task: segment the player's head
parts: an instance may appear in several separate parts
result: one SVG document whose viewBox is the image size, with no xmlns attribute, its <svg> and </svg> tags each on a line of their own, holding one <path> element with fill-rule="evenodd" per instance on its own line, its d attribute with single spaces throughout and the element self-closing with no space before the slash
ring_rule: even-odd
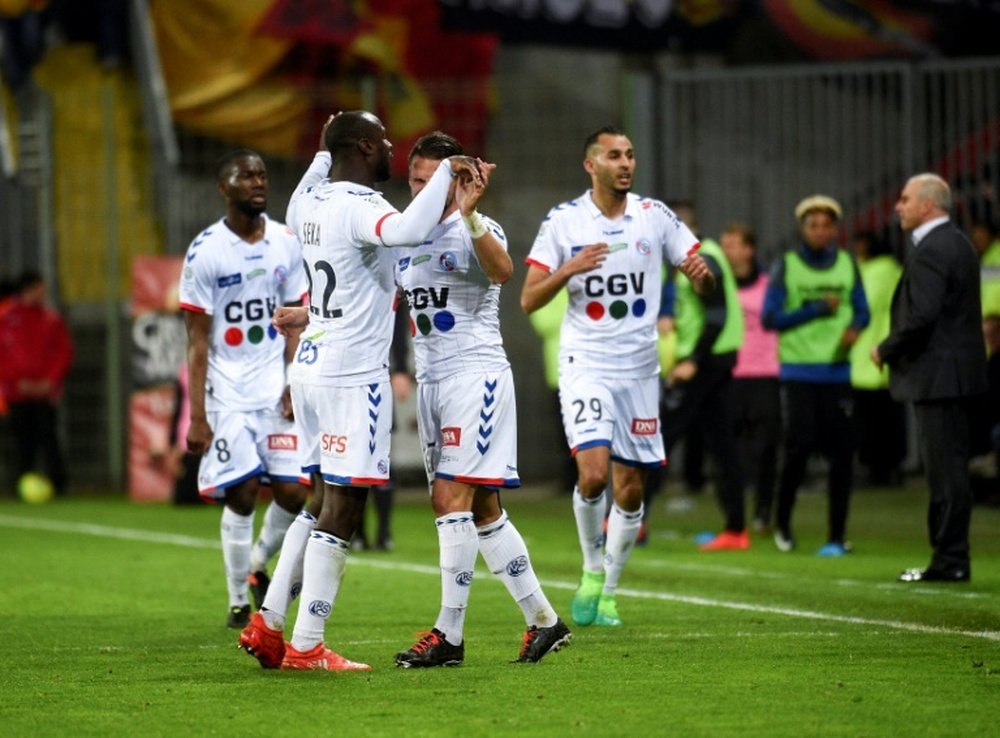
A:
<svg viewBox="0 0 1000 738">
<path fill-rule="evenodd" d="M 442 160 L 451 156 L 456 156 L 465 154 L 463 148 L 458 140 L 440 131 L 434 131 L 419 138 L 412 147 L 408 157 L 408 179 L 411 197 L 415 197 L 426 185 Z"/>
<path fill-rule="evenodd" d="M 386 137 L 386 129 L 378 117 L 368 111 L 345 111 L 337 114 L 326 128 L 324 143 L 332 158 L 334 165 L 346 163 L 351 157 L 359 157 L 363 161 L 369 176 L 375 182 L 384 181 L 390 178 L 390 162 L 392 154 L 392 145 Z"/>
<path fill-rule="evenodd" d="M 40 272 L 33 270 L 25 270 L 16 281 L 15 291 L 21 302 L 32 305 L 39 305 L 45 302 L 45 298 L 46 292 L 44 279 Z"/>
<path fill-rule="evenodd" d="M 630 191 L 635 167 L 635 158 L 631 142 L 621 129 L 609 125 L 596 130 L 586 139 L 584 149 L 584 168 L 590 174 L 594 190 L 614 194 L 622 197 Z"/>
<path fill-rule="evenodd" d="M 938 175 L 931 173 L 923 173 L 911 177 L 904 187 L 895 208 L 903 231 L 910 231 L 931 220 L 948 214 L 952 205 L 952 196 L 948 183 Z"/>
<path fill-rule="evenodd" d="M 262 158 L 254 151 L 247 149 L 238 149 L 224 155 L 218 162 L 217 171 L 218 187 L 228 206 L 236 209 L 252 217 L 256 217 L 265 211 L 267 203 L 268 187 L 267 171 Z"/>
<path fill-rule="evenodd" d="M 836 200 L 826 195 L 816 194 L 805 198 L 799 202 L 795 209 L 795 215 L 799 223 L 801 236 L 806 245 L 813 250 L 820 251 L 827 248 L 836 236 L 837 231 L 842 214 L 842 208 Z"/>
<path fill-rule="evenodd" d="M 720 245 L 733 269 L 738 277 L 743 277 L 752 273 L 756 254 L 756 235 L 752 227 L 742 222 L 733 222 L 726 226 L 722 232 L 720 239 Z"/>
</svg>

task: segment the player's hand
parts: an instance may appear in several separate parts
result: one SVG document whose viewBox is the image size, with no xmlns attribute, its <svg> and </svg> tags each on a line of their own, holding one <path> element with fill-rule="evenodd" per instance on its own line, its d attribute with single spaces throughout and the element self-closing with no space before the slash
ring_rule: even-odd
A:
<svg viewBox="0 0 1000 738">
<path fill-rule="evenodd" d="M 608 244 L 602 242 L 585 246 L 579 252 L 566 262 L 562 267 L 569 276 L 592 271 L 600 267 L 604 262 L 610 252 Z"/>
<path fill-rule="evenodd" d="M 870 357 L 873 363 L 881 370 L 883 366 L 884 362 L 880 354 L 879 349 L 877 344 L 872 347 L 870 353 Z"/>
<path fill-rule="evenodd" d="M 340 110 L 338 112 L 328 117 L 322 128 L 319 140 L 318 151 L 329 151 L 326 144 L 326 133 L 328 129 L 335 117 L 340 114 Z"/>
<path fill-rule="evenodd" d="M 465 173 L 459 174 L 454 180 L 454 198 L 463 217 L 469 215 L 476 210 L 478 202 L 485 191 L 489 176 L 496 167 L 492 164 L 487 164 L 478 160 L 480 176 L 476 179 Z"/>
<path fill-rule="evenodd" d="M 840 342 L 840 347 L 848 349 L 855 344 L 859 336 L 859 332 L 857 329 L 848 327 L 843 333 Z"/>
<path fill-rule="evenodd" d="M 393 394 L 395 400 L 402 402 L 409 398 L 413 385 L 413 378 L 406 372 L 393 372 L 390 377 L 390 382 Z"/>
<path fill-rule="evenodd" d="M 294 414 L 292 401 L 290 387 L 286 385 L 283 391 L 281 399 L 281 416 L 287 420 L 294 420 Z"/>
<path fill-rule="evenodd" d="M 462 155 L 457 155 L 447 158 L 451 168 L 452 175 L 461 179 L 464 176 L 472 179 L 474 182 L 481 183 L 482 179 L 477 160 L 471 157 Z"/>
<path fill-rule="evenodd" d="M 194 455 L 203 455 L 209 451 L 214 434 L 206 419 L 197 419 L 192 418 L 190 424 L 186 438 L 187 448 L 188 452 Z"/>
<path fill-rule="evenodd" d="M 686 359 L 679 362 L 671 371 L 669 377 L 669 384 L 672 386 L 689 382 L 697 375 L 698 370 L 698 366 L 696 362 L 690 359 Z"/>
<path fill-rule="evenodd" d="M 286 337 L 296 335 L 304 329 L 309 323 L 309 315 L 308 308 L 301 306 L 292 307 L 282 306 L 277 308 L 272 319 L 272 323 L 277 331 L 282 335 Z"/>
<path fill-rule="evenodd" d="M 704 259 L 696 253 L 687 257 L 678 267 L 679 271 L 685 275 L 693 285 L 696 292 L 700 295 L 704 296 L 710 294 L 716 288 L 715 278 Z"/>
</svg>

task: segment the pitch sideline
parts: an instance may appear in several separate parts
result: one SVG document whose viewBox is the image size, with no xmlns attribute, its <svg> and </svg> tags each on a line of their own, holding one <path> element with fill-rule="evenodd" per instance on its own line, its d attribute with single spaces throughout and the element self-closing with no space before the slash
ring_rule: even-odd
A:
<svg viewBox="0 0 1000 738">
<path fill-rule="evenodd" d="M 710 607 L 853 625 L 872 626 L 923 634 L 954 635 L 1000 642 L 1000 631 L 989 630 L 972 631 L 900 621 L 848 616 L 790 608 L 626 588 L 618 588 L 617 593 L 624 596 L 705 607 Z M 0 527 L 16 528 L 78 534 L 123 540 L 133 540 L 194 548 L 218 550 L 221 546 L 218 541 L 190 536 L 94 524 L 26 518 L 0 514 Z M 439 576 L 438 567 L 401 562 L 378 561 L 352 557 L 350 564 Z M 542 579 L 543 585 L 550 588 L 574 591 L 578 585 L 574 582 Z"/>
</svg>

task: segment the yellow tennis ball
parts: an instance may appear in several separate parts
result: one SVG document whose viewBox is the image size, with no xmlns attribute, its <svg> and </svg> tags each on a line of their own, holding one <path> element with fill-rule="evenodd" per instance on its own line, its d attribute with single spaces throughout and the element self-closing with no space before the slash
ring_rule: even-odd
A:
<svg viewBox="0 0 1000 738">
<path fill-rule="evenodd" d="M 54 490 L 51 481 L 43 475 L 35 472 L 26 472 L 18 481 L 17 487 L 20 496 L 23 501 L 33 504 L 39 504 L 47 502 L 53 498 Z"/>
</svg>

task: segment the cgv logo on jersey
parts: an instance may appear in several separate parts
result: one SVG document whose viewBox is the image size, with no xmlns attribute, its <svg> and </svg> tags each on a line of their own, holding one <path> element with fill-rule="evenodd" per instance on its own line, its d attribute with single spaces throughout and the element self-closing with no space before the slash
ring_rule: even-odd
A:
<svg viewBox="0 0 1000 738">
<path fill-rule="evenodd" d="M 631 432 L 636 435 L 655 435 L 657 431 L 658 421 L 656 418 L 647 419 L 633 418 L 631 426 Z"/>
<path fill-rule="evenodd" d="M 420 287 L 410 290 L 406 290 L 407 301 L 411 308 L 418 310 L 426 309 L 430 307 L 439 308 L 443 308 L 447 306 L 449 293 L 449 287 L 443 287 L 439 288 L 429 287 L 427 288 Z"/>
<path fill-rule="evenodd" d="M 618 297 L 625 297 L 632 293 L 640 295 L 644 292 L 645 273 L 638 273 L 603 275 L 593 274 L 586 277 L 584 281 L 584 292 L 589 298 Z M 613 300 L 608 307 L 596 299 L 586 303 L 585 312 L 594 321 L 600 320 L 607 314 L 615 320 L 622 319 L 631 314 L 635 317 L 641 317 L 646 313 L 647 305 L 645 298 L 638 296 L 631 305 L 624 299 Z"/>
<path fill-rule="evenodd" d="M 442 446 L 453 446 L 457 447 L 461 445 L 461 427 L 445 427 L 441 429 L 442 437 Z"/>
<path fill-rule="evenodd" d="M 268 448 L 271 450 L 288 450 L 293 451 L 297 450 L 297 436 L 290 434 L 270 434 L 268 437 Z"/>
<path fill-rule="evenodd" d="M 270 297 L 265 300 L 256 298 L 245 302 L 235 301 L 228 303 L 223 310 L 223 315 L 227 323 L 234 324 L 240 324 L 247 321 L 259 321 L 268 320 L 266 326 L 258 324 L 252 325 L 245 331 L 241 328 L 234 325 L 225 330 L 223 339 L 227 345 L 234 347 L 239 346 L 245 340 L 254 345 L 261 343 L 266 337 L 275 340 L 279 335 L 269 320 L 274 315 L 277 305 L 276 299 Z"/>
</svg>

